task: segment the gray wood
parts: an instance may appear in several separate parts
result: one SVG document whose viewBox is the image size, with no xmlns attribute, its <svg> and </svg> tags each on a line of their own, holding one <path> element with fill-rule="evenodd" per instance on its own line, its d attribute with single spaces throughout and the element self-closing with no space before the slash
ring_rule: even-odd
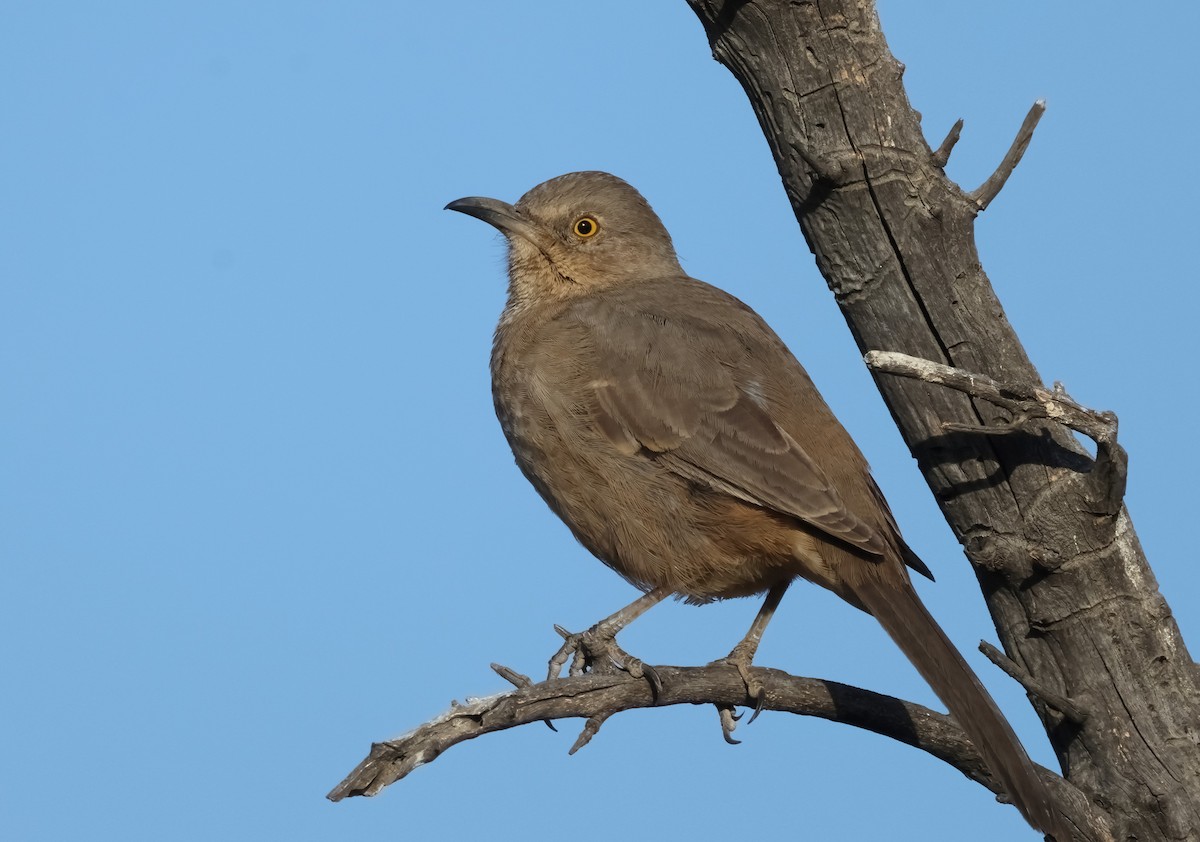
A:
<svg viewBox="0 0 1200 842">
<path fill-rule="evenodd" d="M 1109 815 L 1117 839 L 1200 839 L 1200 673 L 1189 654 L 1122 505 L 1123 471 L 1106 462 L 1099 471 L 1062 425 L 1027 418 L 1015 433 L 1009 408 L 919 379 L 876 373 L 876 382 L 944 513 L 975 569 L 1007 654 L 1034 687 L 1043 686 L 1084 714 L 1071 717 L 1031 695 L 1071 783 Z M 961 126 L 934 152 L 902 87 L 902 67 L 888 50 L 873 3 L 863 0 L 805 2 L 688 0 L 707 32 L 713 53 L 742 83 L 764 131 L 805 236 L 861 350 L 897 351 L 1010 383 L 1039 384 L 1041 380 L 1012 329 L 980 263 L 973 237 L 974 218 L 995 196 L 1023 150 L 1040 110 L 1036 106 L 1009 156 L 981 189 L 965 192 L 941 171 Z"/>
</svg>

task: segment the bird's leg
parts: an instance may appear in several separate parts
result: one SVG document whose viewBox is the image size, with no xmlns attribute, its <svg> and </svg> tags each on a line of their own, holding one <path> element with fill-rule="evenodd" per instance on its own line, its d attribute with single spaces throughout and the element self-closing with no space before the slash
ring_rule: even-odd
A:
<svg viewBox="0 0 1200 842">
<path fill-rule="evenodd" d="M 564 638 L 564 643 L 549 662 L 549 680 L 558 677 L 564 665 L 571 659 L 570 676 L 582 675 L 585 671 L 606 672 L 616 669 L 624 670 L 635 677 L 644 677 L 650 682 L 656 698 L 661 688 L 661 682 L 654 670 L 626 653 L 616 644 L 615 636 L 626 626 L 672 593 L 669 587 L 658 587 L 581 633 L 571 633 L 556 625 L 556 629 Z"/>
<path fill-rule="evenodd" d="M 727 656 L 712 663 L 732 665 L 737 668 L 746 687 L 748 695 L 755 702 L 755 710 L 747 724 L 755 719 L 761 711 L 765 702 L 765 689 L 760 681 L 751 674 L 750 668 L 764 632 L 789 585 L 789 580 L 771 587 L 748 632 Z"/>
</svg>

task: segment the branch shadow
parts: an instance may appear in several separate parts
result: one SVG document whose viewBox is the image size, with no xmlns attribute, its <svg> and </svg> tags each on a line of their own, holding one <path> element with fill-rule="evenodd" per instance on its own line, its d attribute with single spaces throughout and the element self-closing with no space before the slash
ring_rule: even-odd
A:
<svg viewBox="0 0 1200 842">
<path fill-rule="evenodd" d="M 989 434 L 987 428 L 981 427 L 979 433 L 951 432 L 935 435 L 911 445 L 910 449 L 922 469 L 935 469 L 947 465 L 974 464 L 989 464 L 993 467 L 987 474 L 973 479 L 948 484 L 938 495 L 944 499 L 950 499 L 1005 483 L 1017 468 L 1033 465 L 1085 475 L 1092 472 L 1097 462 L 1071 439 L 1064 442 L 1048 425 L 1039 425 L 1026 430 L 1009 431 L 1002 434 Z"/>
</svg>

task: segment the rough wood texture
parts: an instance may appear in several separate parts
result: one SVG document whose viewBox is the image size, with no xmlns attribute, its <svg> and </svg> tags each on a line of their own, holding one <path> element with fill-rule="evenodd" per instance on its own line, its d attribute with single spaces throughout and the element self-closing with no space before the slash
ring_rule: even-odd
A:
<svg viewBox="0 0 1200 842">
<path fill-rule="evenodd" d="M 661 677 L 661 695 L 654 697 L 647 681 L 623 673 L 591 674 L 535 683 L 507 668 L 493 665 L 497 672 L 517 686 L 516 690 L 459 704 L 398 738 L 374 744 L 368 756 L 327 796 L 335 802 L 351 796 L 374 795 L 457 744 L 495 731 L 562 718 L 586 718 L 586 723 L 572 753 L 592 738 L 606 719 L 617 712 L 636 708 L 682 704 L 717 704 L 723 712 L 748 703 L 745 684 L 735 667 L 723 666 L 682 668 L 665 666 L 655 667 Z M 753 668 L 766 690 L 765 709 L 818 717 L 874 731 L 926 751 L 994 792 L 999 792 L 970 742 L 952 718 L 916 704 L 843 684 L 793 676 L 775 669 Z M 1112 839 L 1106 821 L 1075 788 L 1049 770 L 1040 769 L 1065 814 L 1094 839 Z"/>
<path fill-rule="evenodd" d="M 1088 714 L 1081 724 L 1034 698 L 1069 781 L 1109 815 L 1118 839 L 1200 840 L 1200 680 L 1143 553 L 1109 470 L 1097 471 L 1063 426 L 1049 421 L 1023 420 L 1023 432 L 1012 432 L 1009 408 L 920 380 L 877 373 L 876 381 L 941 507 L 975 568 L 1007 655 L 1033 680 Z M 870 0 L 820 0 L 816 2 L 688 0 L 707 31 L 713 53 L 741 82 L 766 134 L 801 227 L 861 349 L 896 351 L 988 376 L 1004 384 L 1041 382 L 1008 322 L 980 264 L 973 238 L 974 217 L 996 194 L 1018 159 L 1041 109 L 1037 105 L 997 174 L 974 192 L 963 191 L 941 171 L 959 134 L 957 125 L 937 151 L 930 150 L 902 86 L 902 65 L 890 54 Z"/>
</svg>

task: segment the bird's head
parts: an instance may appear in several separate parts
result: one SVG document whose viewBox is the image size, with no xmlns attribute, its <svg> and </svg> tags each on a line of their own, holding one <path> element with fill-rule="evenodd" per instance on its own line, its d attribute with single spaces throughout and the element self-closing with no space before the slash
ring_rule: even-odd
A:
<svg viewBox="0 0 1200 842">
<path fill-rule="evenodd" d="M 509 242 L 510 295 L 516 299 L 560 300 L 588 294 L 600 288 L 683 274 L 667 230 L 644 198 L 628 183 L 608 173 L 595 171 L 566 174 L 536 185 L 514 205 L 491 198 L 469 197 L 453 201 L 445 207 L 479 218 L 500 230 Z"/>
</svg>

